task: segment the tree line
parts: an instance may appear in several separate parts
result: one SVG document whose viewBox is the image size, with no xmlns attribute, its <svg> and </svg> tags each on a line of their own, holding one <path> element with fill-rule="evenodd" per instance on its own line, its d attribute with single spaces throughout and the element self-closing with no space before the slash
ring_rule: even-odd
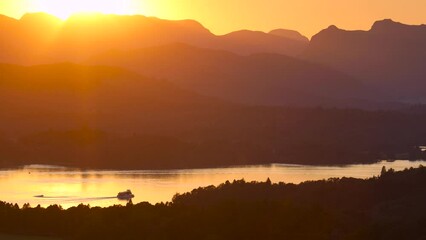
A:
<svg viewBox="0 0 426 240">
<path fill-rule="evenodd" d="M 426 199 L 426 167 L 421 166 L 399 172 L 383 169 L 380 176 L 364 180 L 360 179 L 347 178 L 305 182 L 298 185 L 282 183 L 273 184 L 269 179 L 265 182 L 247 182 L 243 180 L 228 181 L 218 186 L 201 187 L 190 192 L 175 195 L 172 201 L 153 205 L 145 202 L 136 204 L 129 203 L 125 206 L 115 206 L 104 208 L 81 205 L 64 210 L 58 204 L 43 209 L 39 206 L 33 208 L 27 204 L 21 207 L 8 203 L 0 202 L 0 233 L 56 237 L 66 239 L 422 239 L 426 237 L 426 207 L 424 203 Z"/>
</svg>

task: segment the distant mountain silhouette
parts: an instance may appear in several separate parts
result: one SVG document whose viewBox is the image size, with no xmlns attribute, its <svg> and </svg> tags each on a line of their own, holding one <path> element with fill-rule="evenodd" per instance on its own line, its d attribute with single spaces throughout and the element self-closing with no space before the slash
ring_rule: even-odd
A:
<svg viewBox="0 0 426 240">
<path fill-rule="evenodd" d="M 0 62 L 26 65 L 64 62 L 91 63 L 124 67 L 145 75 L 169 79 L 179 86 L 194 90 L 206 95 L 216 96 L 237 102 L 266 105 L 325 106 L 373 108 L 394 108 L 409 103 L 426 103 L 426 84 L 423 80 L 426 75 L 426 25 L 411 26 L 386 20 L 376 22 L 369 31 L 347 31 L 331 26 L 314 36 L 311 41 L 296 31 L 277 29 L 267 33 L 256 31 L 242 30 L 219 36 L 213 34 L 199 23 L 192 20 L 172 21 L 142 16 L 99 15 L 95 17 L 80 15 L 74 16 L 65 21 L 43 13 L 25 14 L 19 21 L 0 15 Z"/>
<path fill-rule="evenodd" d="M 269 32 L 269 34 L 270 34 L 287 38 L 299 41 L 305 42 L 309 42 L 309 39 L 298 32 L 293 30 L 280 29 L 276 29 Z"/>
<path fill-rule="evenodd" d="M 259 53 L 278 53 L 291 56 L 296 56 L 303 52 L 306 48 L 308 44 L 308 41 L 300 41 L 300 39 L 295 39 L 294 35 L 278 34 L 266 33 L 258 31 L 241 30 L 224 35 L 219 38 L 217 45 L 209 46 L 201 46 L 204 47 L 210 47 L 208 48 L 227 50 L 233 52 L 248 55 L 246 54 Z"/>
<path fill-rule="evenodd" d="M 256 54 L 249 56 L 241 56 L 228 52 L 198 48 L 183 44 L 173 44 L 157 47 L 147 48 L 134 51 L 111 51 L 91 58 L 88 63 L 123 67 L 153 77 L 167 79 L 180 86 L 207 95 L 247 104 L 264 105 L 322 106 L 347 107 L 378 107 L 366 100 L 371 96 L 376 94 L 375 90 L 366 87 L 346 75 L 323 66 L 283 55 L 273 54 Z"/>
<path fill-rule="evenodd" d="M 349 74 L 354 77 L 361 80 L 366 84 L 380 88 L 387 93 L 388 99 L 399 101 L 415 103 L 419 102 L 426 103 L 426 84 L 425 80 L 426 74 L 426 25 L 412 26 L 399 23 L 389 20 L 377 21 L 369 31 L 345 31 L 332 26 L 322 31 L 313 37 L 309 46 L 304 55 L 306 59 L 324 64 Z"/>
<path fill-rule="evenodd" d="M 52 16 L 42 13 L 25 14 L 19 21 L 1 15 L 0 21 L 2 41 L 0 43 L 0 62 L 23 64 L 53 63 L 64 61 L 78 61 L 99 53 L 112 49 L 129 50 L 174 43 L 184 43 L 201 47 L 225 50 L 240 54 L 247 54 L 263 52 L 269 52 L 280 53 L 294 56 L 300 54 L 307 46 L 306 42 L 296 41 L 290 37 L 281 36 L 259 32 L 249 31 L 244 31 L 232 33 L 222 36 L 216 36 L 198 22 L 191 20 L 172 21 L 138 15 L 132 16 L 108 15 L 99 14 L 95 17 L 82 15 L 76 15 L 63 22 Z"/>
<path fill-rule="evenodd" d="M 40 13 L 38 14 L 26 14 L 19 21 L 5 16 L 0 16 L 0 33 L 1 37 L 0 46 L 0 62 L 7 63 L 24 63 L 37 62 L 41 58 L 45 61 L 49 61 L 50 57 L 48 56 L 47 51 L 54 38 L 55 38 L 61 23 L 61 20 L 47 14 Z"/>
</svg>

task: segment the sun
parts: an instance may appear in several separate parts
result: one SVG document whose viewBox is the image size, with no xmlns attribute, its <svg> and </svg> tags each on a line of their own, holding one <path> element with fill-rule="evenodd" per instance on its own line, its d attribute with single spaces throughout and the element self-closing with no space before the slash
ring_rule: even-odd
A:
<svg viewBox="0 0 426 240">
<path fill-rule="evenodd" d="M 133 0 L 33 0 L 33 7 L 34 11 L 41 12 L 45 12 L 56 16 L 62 19 L 66 19 L 72 15 L 76 14 L 85 13 L 95 13 L 114 14 L 127 15 L 132 14 L 135 12 Z"/>
</svg>

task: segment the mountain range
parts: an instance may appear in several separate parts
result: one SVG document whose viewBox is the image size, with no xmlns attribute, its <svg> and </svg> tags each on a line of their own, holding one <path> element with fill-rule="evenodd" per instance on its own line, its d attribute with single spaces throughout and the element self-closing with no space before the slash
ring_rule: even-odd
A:
<svg viewBox="0 0 426 240">
<path fill-rule="evenodd" d="M 0 33 L 2 37 L 0 44 L 0 62 L 25 65 L 71 62 L 80 64 L 107 65 L 124 68 L 152 78 L 166 79 L 180 87 L 206 95 L 237 103 L 257 105 L 348 107 L 368 109 L 398 109 L 406 106 L 425 102 L 426 85 L 423 80 L 426 75 L 425 69 L 426 57 L 426 29 L 425 25 L 413 26 L 386 20 L 375 22 L 370 31 L 347 31 L 331 26 L 309 39 L 295 31 L 282 29 L 273 30 L 267 33 L 258 31 L 242 30 L 219 36 L 213 34 L 199 23 L 192 20 L 173 21 L 141 16 L 98 15 L 94 16 L 76 15 L 64 21 L 43 13 L 25 14 L 19 21 L 5 16 L 0 16 Z"/>
<path fill-rule="evenodd" d="M 138 15 L 134 16 L 104 15 L 100 14 L 96 16 L 75 15 L 64 21 L 43 13 L 25 14 L 19 21 L 5 16 L 0 16 L 0 32 L 2 36 L 0 61 L 20 64 L 49 63 L 60 61 L 77 61 L 96 54 L 112 49 L 130 50 L 179 42 L 201 47 L 226 50 L 241 54 L 249 54 L 259 52 L 277 52 L 289 55 L 298 55 L 307 47 L 307 42 L 302 36 L 298 37 L 292 32 L 278 34 L 274 34 L 252 31 L 243 31 L 235 32 L 222 36 L 218 36 L 213 34 L 199 23 L 192 20 L 172 21 Z"/>
</svg>

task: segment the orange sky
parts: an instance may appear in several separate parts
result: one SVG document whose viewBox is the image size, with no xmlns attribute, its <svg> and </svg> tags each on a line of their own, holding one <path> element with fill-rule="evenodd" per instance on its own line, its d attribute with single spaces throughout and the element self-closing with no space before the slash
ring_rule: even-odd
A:
<svg viewBox="0 0 426 240">
<path fill-rule="evenodd" d="M 426 23 L 426 1 L 422 0 L 347 0 L 343 1 L 331 0 L 195 0 L 0 0 L 0 14 L 18 18 L 26 12 L 34 12 L 43 11 L 58 15 L 63 18 L 77 11 L 95 11 L 108 13 L 129 14 L 141 14 L 149 16 L 154 16 L 165 19 L 194 19 L 200 22 L 216 34 L 222 34 L 241 29 L 246 29 L 268 31 L 275 28 L 284 28 L 297 30 L 309 37 L 332 24 L 345 29 L 369 29 L 373 22 L 380 19 L 389 18 L 406 23 L 413 24 Z"/>
</svg>

